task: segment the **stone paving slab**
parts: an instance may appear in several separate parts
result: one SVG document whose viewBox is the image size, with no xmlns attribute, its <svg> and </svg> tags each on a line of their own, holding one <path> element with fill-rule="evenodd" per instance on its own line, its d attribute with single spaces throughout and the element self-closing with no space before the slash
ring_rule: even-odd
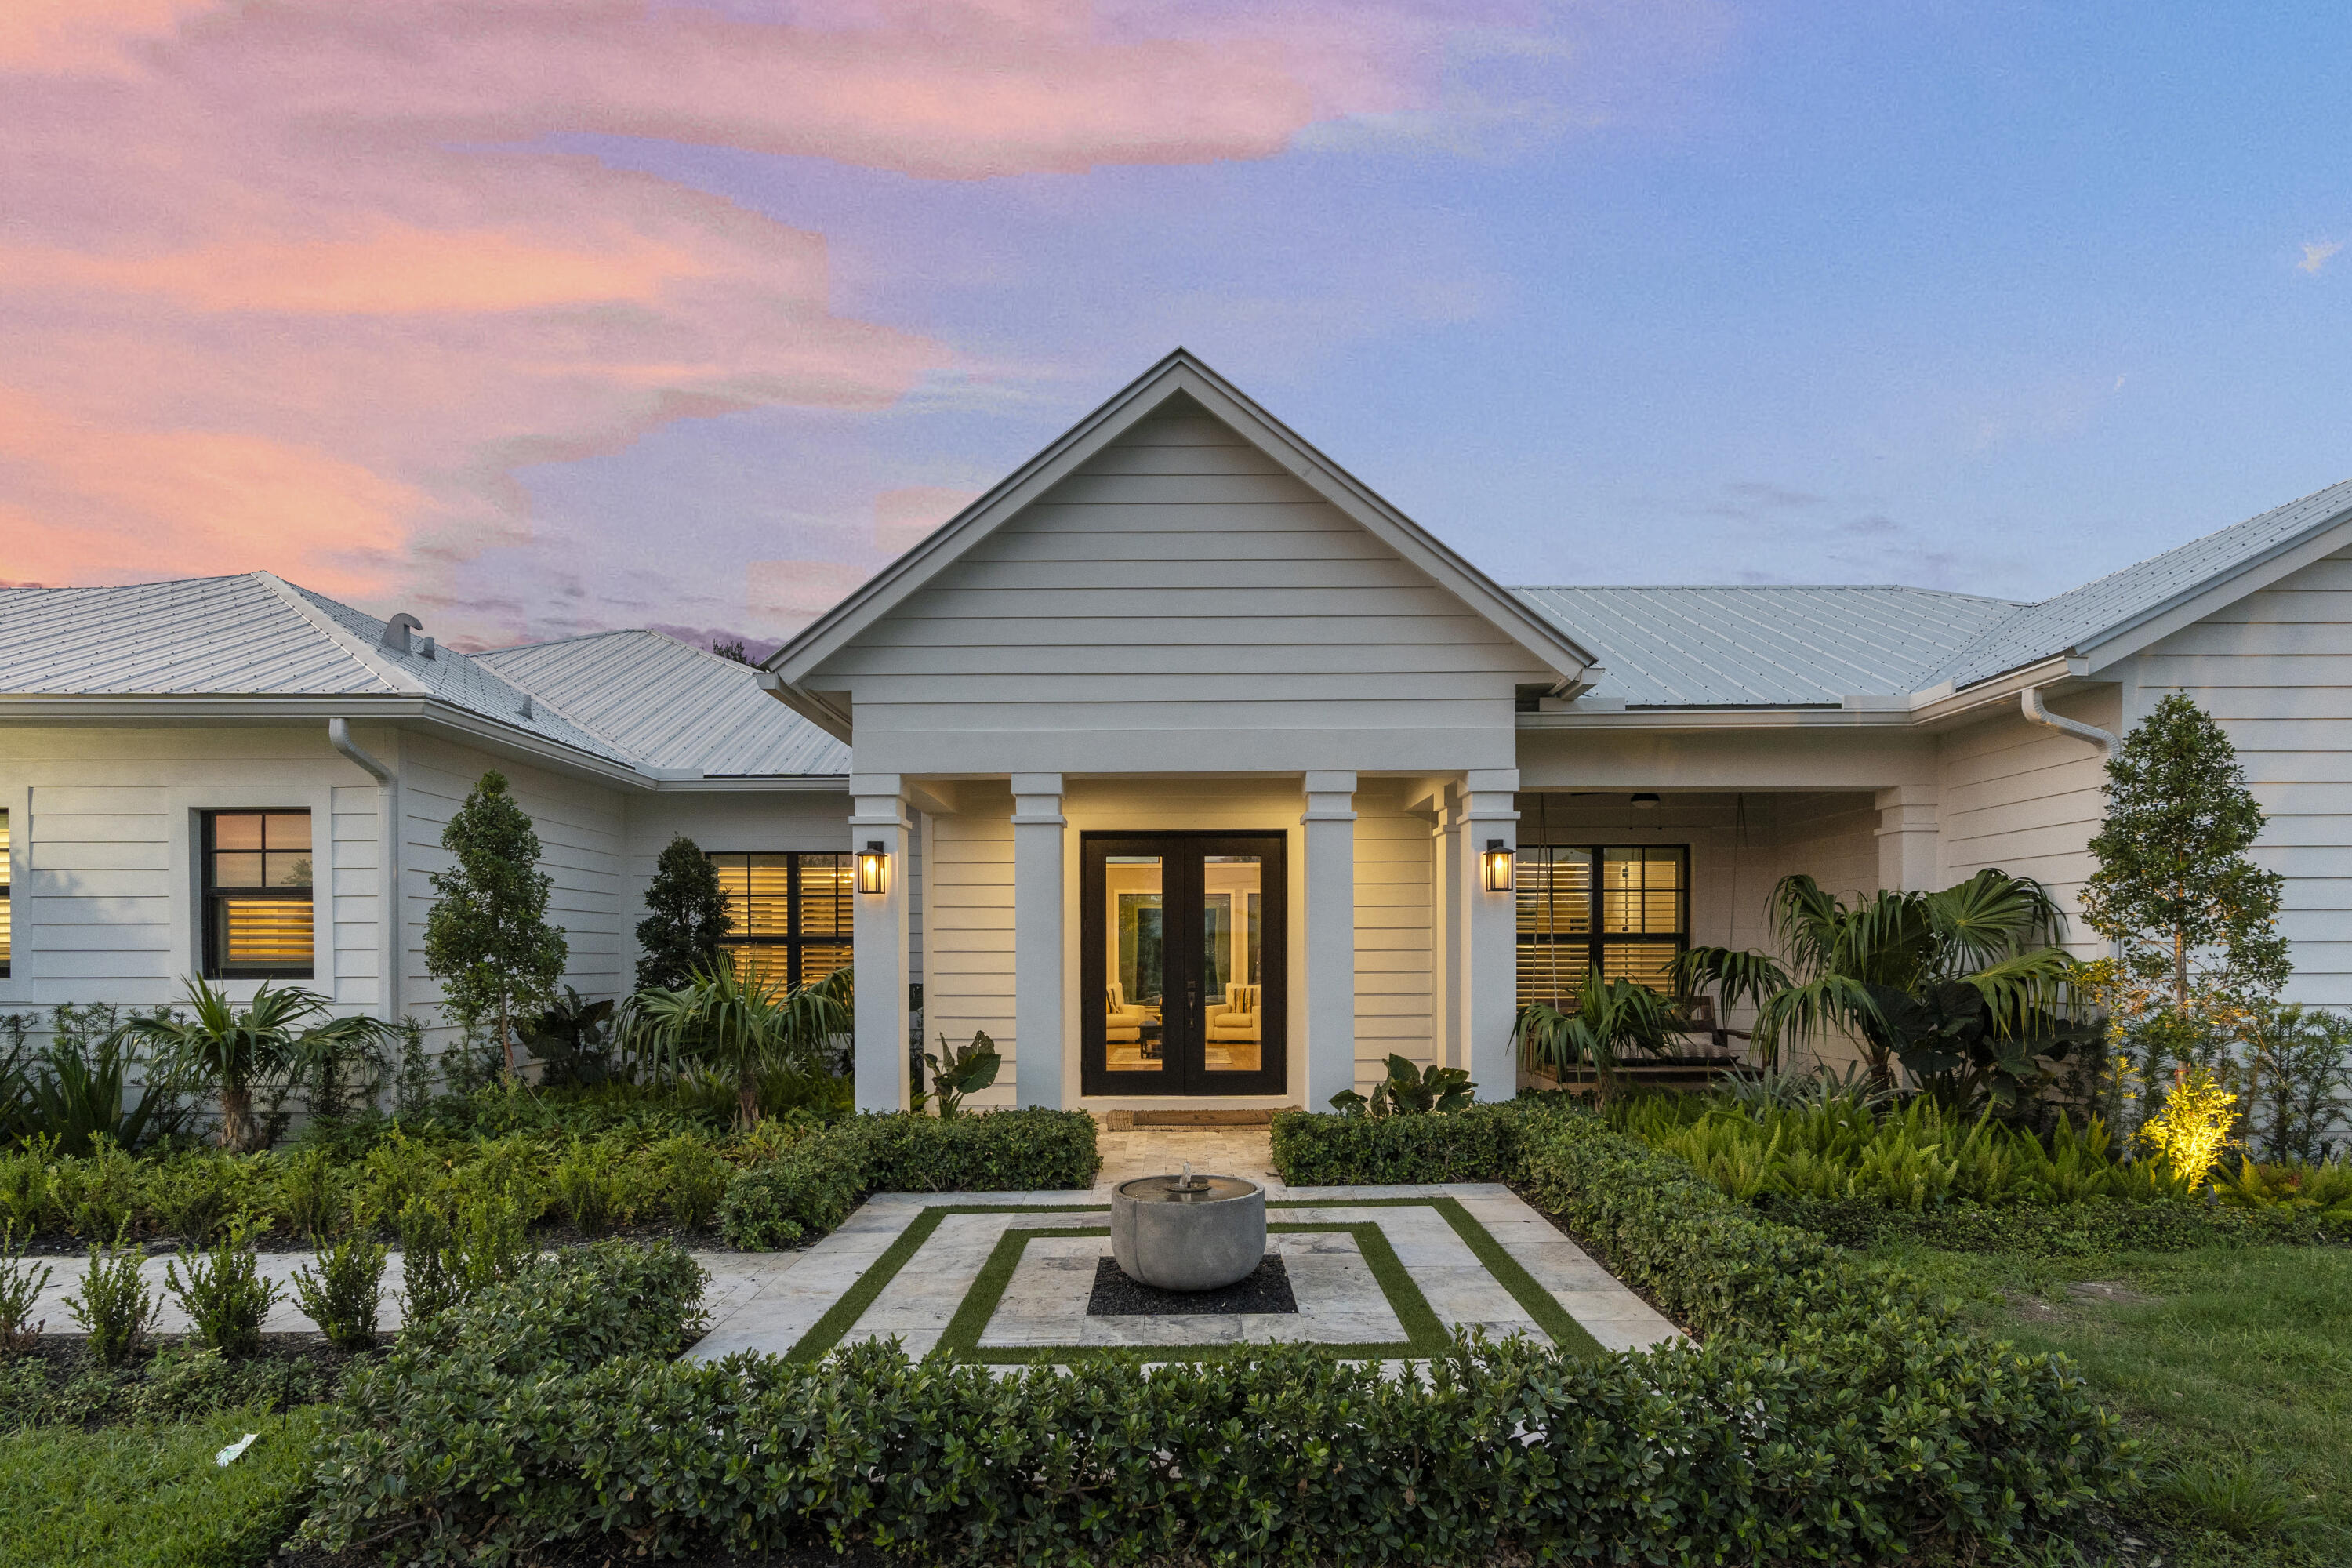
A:
<svg viewBox="0 0 2352 1568">
<path fill-rule="evenodd" d="M 801 1255 L 799 1263 L 713 1312 L 714 1329 L 689 1354 L 706 1360 L 744 1350 L 782 1354 L 799 1342 L 929 1207 L 981 1210 L 950 1214 L 844 1335 L 843 1342 L 896 1336 L 910 1355 L 934 1349 L 1008 1229 L 1103 1227 L 1105 1191 L 877 1194 L 841 1228 Z M 1539 1328 L 1439 1212 L 1409 1200 L 1452 1198 L 1605 1351 L 1642 1349 L 1680 1338 L 1679 1331 L 1506 1187 L 1497 1184 L 1295 1188 L 1267 1182 L 1269 1201 L 1298 1205 L 1269 1212 L 1274 1223 L 1378 1226 L 1442 1322 L 1540 1335 Z M 1285 1337 L 1283 1325 L 1258 1315 L 1130 1320 L 1132 1323 L 1183 1325 L 1119 1330 L 1083 1317 L 1095 1260 L 1108 1254 L 1108 1238 L 1075 1237 L 1021 1262 L 980 1340 L 990 1348 L 1249 1342 Z M 1366 1269 L 1359 1282 L 1328 1300 L 1316 1321 L 1394 1324 L 1395 1317 Z M 1393 1331 L 1337 1339 L 1314 1326 L 1293 1323 L 1291 1338 L 1360 1343 L 1396 1337 Z M 1280 1236 L 1274 1239 L 1290 1265 L 1290 1242 L 1309 1238 Z"/>
</svg>

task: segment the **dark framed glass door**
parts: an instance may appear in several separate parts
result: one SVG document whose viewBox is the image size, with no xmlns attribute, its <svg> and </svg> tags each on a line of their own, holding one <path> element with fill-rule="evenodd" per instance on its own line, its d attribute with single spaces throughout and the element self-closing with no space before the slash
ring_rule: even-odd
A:
<svg viewBox="0 0 2352 1568">
<path fill-rule="evenodd" d="M 1232 834 L 1087 832 L 1081 835 L 1082 1091 L 1087 1094 L 1193 1095 L 1278 1093 L 1286 1089 L 1286 836 L 1280 832 Z"/>
</svg>

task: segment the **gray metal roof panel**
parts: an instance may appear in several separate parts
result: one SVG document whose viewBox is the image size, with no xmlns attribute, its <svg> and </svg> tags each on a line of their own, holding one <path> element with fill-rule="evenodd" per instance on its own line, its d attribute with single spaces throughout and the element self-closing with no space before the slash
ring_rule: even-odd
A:
<svg viewBox="0 0 2352 1568">
<path fill-rule="evenodd" d="M 422 654 L 422 637 L 413 639 L 412 651 L 403 654 L 380 645 L 385 622 L 297 585 L 294 590 L 348 634 L 370 645 L 372 655 L 417 682 L 436 699 L 516 729 L 605 759 L 634 764 L 642 759 L 564 714 L 560 700 L 535 692 L 530 714 L 522 712 L 526 689 L 509 681 L 478 658 L 440 647 L 430 659 Z"/>
<path fill-rule="evenodd" d="M 831 776 L 848 773 L 849 749 L 761 691 L 754 669 L 656 632 L 626 629 L 499 650 L 477 656 L 478 661 L 549 699 L 577 721 L 626 748 L 648 767 L 697 771 L 711 776 Z"/>
<path fill-rule="evenodd" d="M 2018 612 L 2017 604 L 1971 595 L 1896 586 L 1708 586 L 1521 587 L 1510 591 L 1595 650 L 1606 672 L 1591 694 L 1640 707 L 1836 705 L 1847 695 L 1903 696 L 1927 683 L 1922 677 L 1985 630 Z"/>
<path fill-rule="evenodd" d="M 23 695 L 391 694 L 399 688 L 322 632 L 258 574 L 113 587 L 0 589 L 0 692 Z"/>
<path fill-rule="evenodd" d="M 2347 480 L 2143 561 L 2083 586 L 2024 608 L 1974 638 L 1935 672 L 1928 684 L 1948 679 L 1961 687 L 2093 643 L 2181 597 L 2352 518 L 2352 480 Z"/>
</svg>

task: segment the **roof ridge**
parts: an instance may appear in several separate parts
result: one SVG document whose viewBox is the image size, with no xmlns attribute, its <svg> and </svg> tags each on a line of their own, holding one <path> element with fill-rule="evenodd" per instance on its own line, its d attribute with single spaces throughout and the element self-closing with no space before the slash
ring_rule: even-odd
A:
<svg viewBox="0 0 2352 1568">
<path fill-rule="evenodd" d="M 430 689 L 406 671 L 383 658 L 306 597 L 307 590 L 299 590 L 268 569 L 237 574 L 254 579 L 352 658 L 399 693 L 429 696 Z M 185 579 L 178 581 L 203 581 L 208 579 Z"/>
<path fill-rule="evenodd" d="M 470 657 L 479 659 L 535 649 L 559 647 L 572 643 L 619 636 L 645 635 L 667 637 L 665 634 L 649 627 L 617 627 L 505 646 L 500 647 L 480 650 Z M 689 647 L 680 639 L 670 637 L 667 639 Z"/>
<path fill-rule="evenodd" d="M 2010 600 L 2000 596 L 1899 584 L 1543 584 L 1506 585 L 1508 592 L 1598 592 L 1601 591 L 1683 592 L 1901 592 L 2009 605 L 2021 608 L 2031 607 L 2034 602 Z"/>
</svg>

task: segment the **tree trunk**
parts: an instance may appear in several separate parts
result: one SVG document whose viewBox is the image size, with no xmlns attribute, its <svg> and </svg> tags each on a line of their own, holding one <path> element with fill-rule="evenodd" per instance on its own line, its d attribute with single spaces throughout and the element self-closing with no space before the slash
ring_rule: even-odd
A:
<svg viewBox="0 0 2352 1568">
<path fill-rule="evenodd" d="M 2185 931 L 2177 928 L 2174 936 L 2174 966 L 2176 991 L 2176 1005 L 2185 1010 L 2189 999 L 2189 989 L 2188 973 L 2188 941 Z"/>
<path fill-rule="evenodd" d="M 244 1088 L 226 1088 L 221 1091 L 220 1103 L 222 1120 L 219 1136 L 220 1146 L 229 1152 L 244 1152 L 251 1138 L 251 1090 Z"/>
<path fill-rule="evenodd" d="M 739 1121 L 741 1128 L 748 1129 L 755 1125 L 760 1119 L 756 1078 L 748 1070 L 739 1077 Z"/>
<path fill-rule="evenodd" d="M 510 1089 L 515 1083 L 516 1076 L 509 1022 L 509 1012 L 506 995 L 501 991 L 498 1018 L 499 1037 L 501 1053 L 503 1083 Z"/>
</svg>

